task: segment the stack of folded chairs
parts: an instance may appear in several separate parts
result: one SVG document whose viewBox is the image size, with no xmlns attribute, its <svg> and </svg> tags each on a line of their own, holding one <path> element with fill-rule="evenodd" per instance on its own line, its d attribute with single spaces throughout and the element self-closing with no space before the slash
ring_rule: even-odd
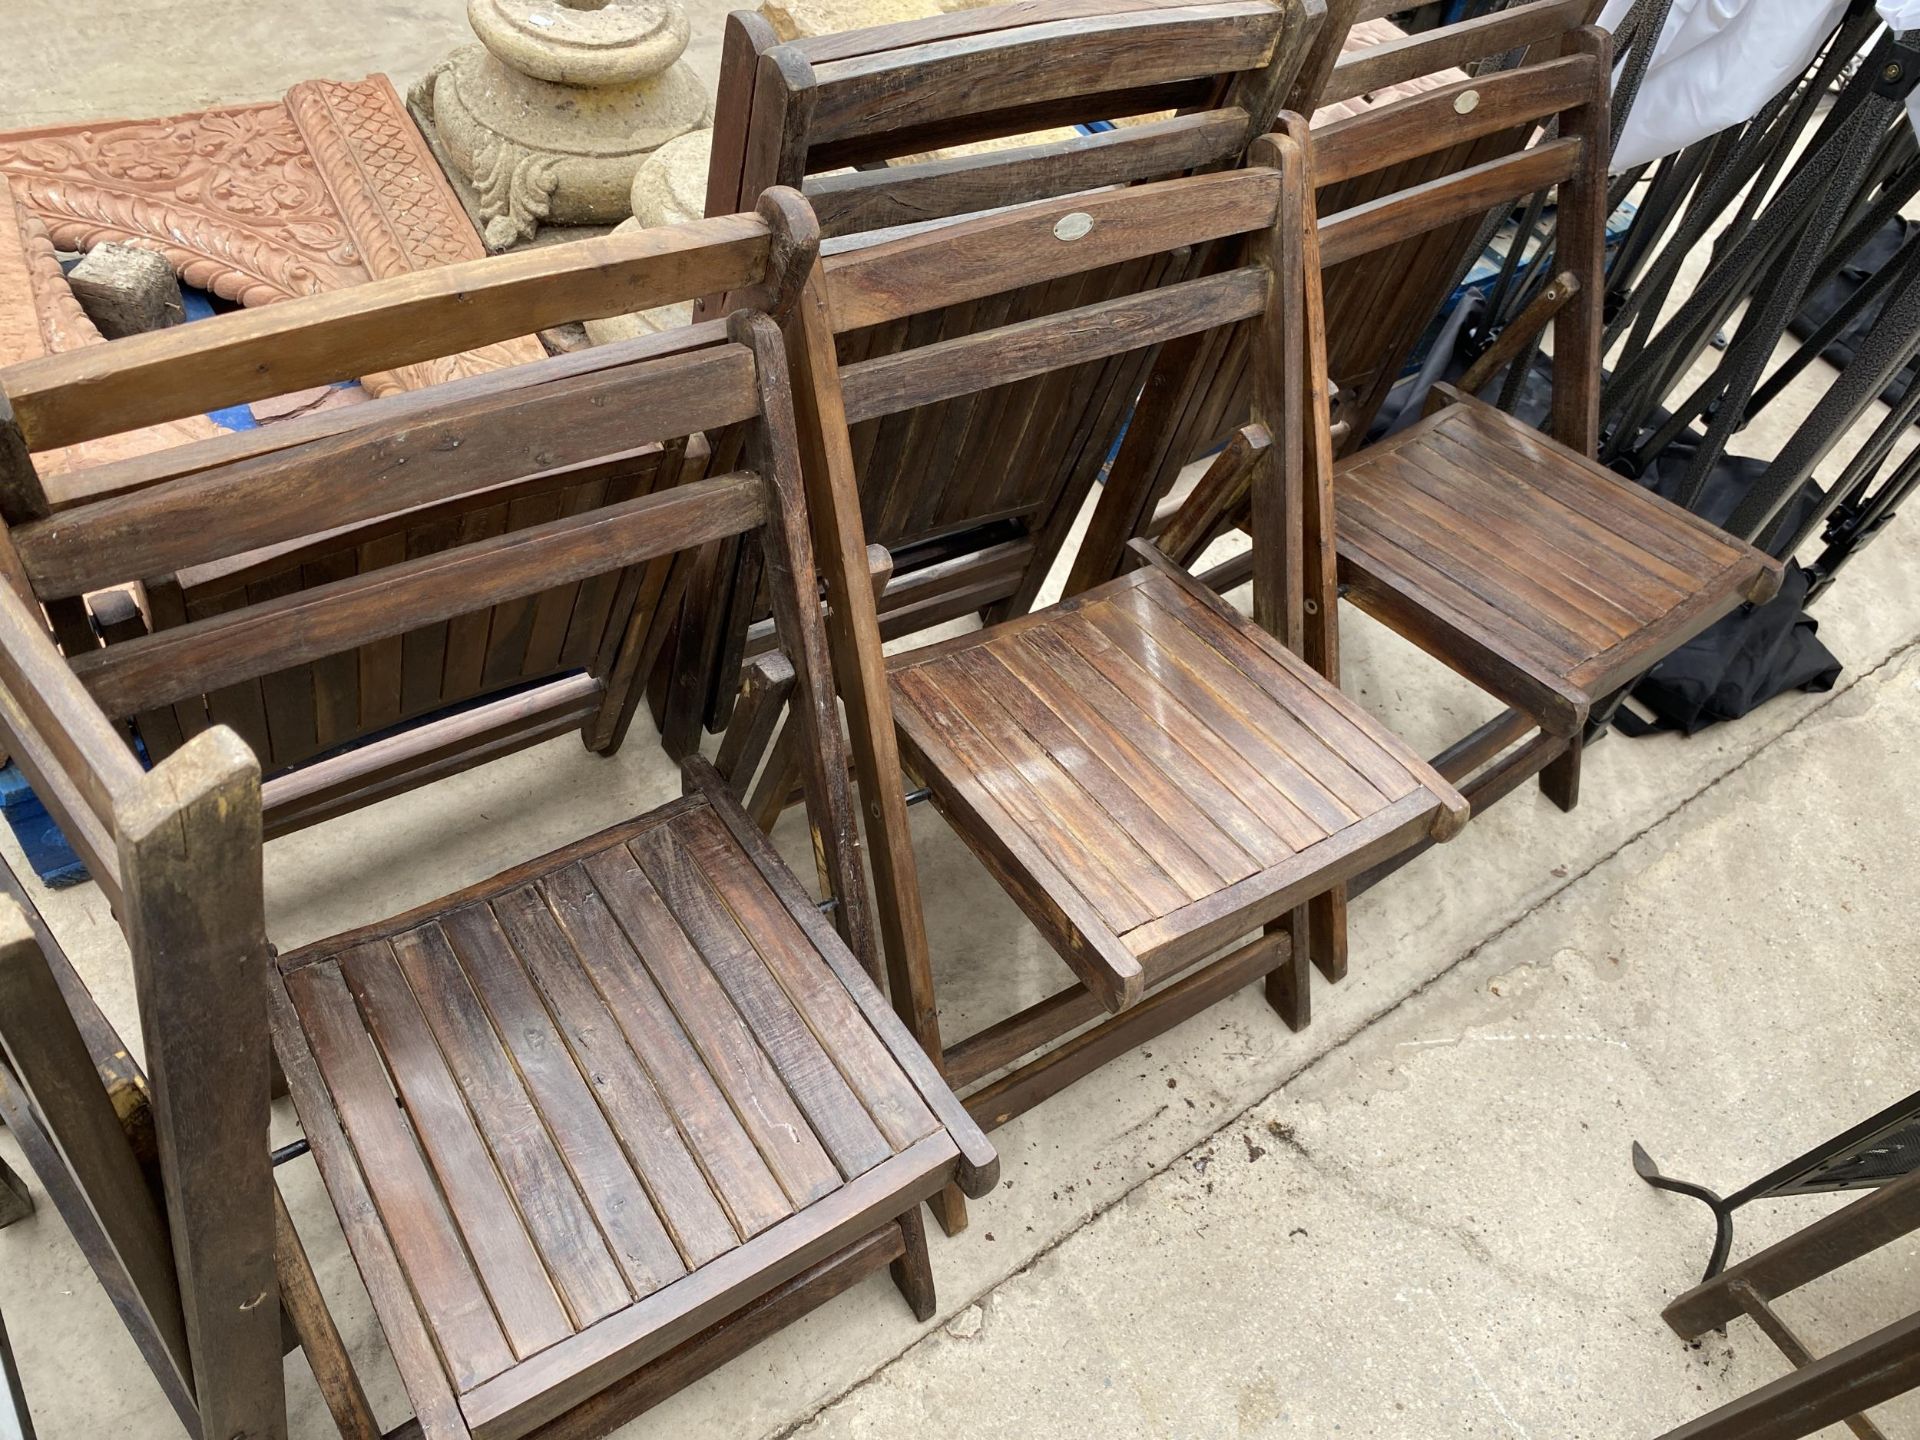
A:
<svg viewBox="0 0 1920 1440">
<path fill-rule="evenodd" d="M 553 1439 L 604 1433 L 885 1264 L 919 1319 L 936 1311 L 923 1201 L 952 1234 L 997 1180 L 988 1132 L 1123 1051 L 1257 980 L 1288 1025 L 1308 1023 L 1311 971 L 1346 973 L 1346 900 L 1534 774 L 1571 806 L 1587 712 L 1722 614 L 1778 584 L 1778 565 L 1594 464 L 1609 62 L 1590 0 L 1547 0 L 1415 37 L 1347 43 L 1383 7 L 1351 0 L 1070 0 L 781 43 L 750 13 L 728 25 L 707 220 L 491 258 L 0 370 L 0 733 L 108 896 L 133 957 L 145 1069 L 136 1070 L 36 915 L 0 901 L 0 1107 L 190 1434 L 284 1436 L 283 1348 L 301 1344 L 344 1436 L 382 1435 L 277 1191 L 266 1137 L 282 1077 L 415 1412 L 388 1435 Z M 597 752 L 619 747 L 649 694 L 684 794 L 434 903 L 283 953 L 271 944 L 261 885 L 265 841 L 574 729 Z M 1489 210 L 1556 188 L 1560 274 L 1529 323 L 1554 325 L 1551 434 L 1449 390 L 1411 427 L 1366 447 L 1366 427 Z M 927 798 L 1060 955 L 1064 988 L 971 1036 L 943 1035 L 907 807 Z M 694 299 L 689 327 L 90 469 L 42 475 L 35 454 L 542 329 Z M 1338 609 L 1344 597 L 1502 700 L 1502 717 L 1428 761 L 1340 691 Z M 764 834 L 790 803 L 804 804 L 816 873 L 796 875 Z"/>
</svg>

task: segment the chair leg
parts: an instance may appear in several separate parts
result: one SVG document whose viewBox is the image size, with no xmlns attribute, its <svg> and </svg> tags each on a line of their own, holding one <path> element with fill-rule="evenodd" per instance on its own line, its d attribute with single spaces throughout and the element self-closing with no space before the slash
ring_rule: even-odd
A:
<svg viewBox="0 0 1920 1440">
<path fill-rule="evenodd" d="M 34 1204 L 29 1190 L 22 1178 L 7 1165 L 4 1160 L 0 1160 L 0 1229 L 28 1218 L 33 1214 Z"/>
<path fill-rule="evenodd" d="M 1578 804 L 1581 762 L 1584 746 L 1581 737 L 1575 736 L 1563 754 L 1552 761 L 1540 772 L 1540 783 L 1543 794 L 1563 812 L 1571 812 Z"/>
<path fill-rule="evenodd" d="M 924 1218 L 917 1204 L 898 1218 L 905 1252 L 890 1264 L 891 1277 L 907 1301 L 916 1319 L 924 1323 L 936 1314 L 936 1295 Z"/>
<path fill-rule="evenodd" d="M 1264 985 L 1265 996 L 1290 1030 L 1297 1033 L 1305 1029 L 1311 1021 L 1310 961 L 1311 933 L 1306 907 L 1300 907 L 1267 927 L 1269 933 L 1284 931 L 1290 936 L 1289 952 L 1285 960 L 1267 975 Z"/>
<path fill-rule="evenodd" d="M 273 1188 L 275 1219 L 275 1262 L 282 1303 L 342 1440 L 381 1440 L 382 1432 L 321 1292 L 309 1260 L 277 1184 Z"/>
<path fill-rule="evenodd" d="M 969 1222 L 968 1203 L 964 1194 L 956 1185 L 949 1183 L 928 1200 L 928 1205 L 941 1225 L 943 1232 L 950 1238 L 958 1235 L 967 1229 Z"/>
<path fill-rule="evenodd" d="M 1347 975 L 1349 956 L 1347 916 L 1348 912 L 1348 892 L 1345 884 L 1341 884 L 1309 901 L 1309 953 L 1314 965 L 1329 983 L 1339 983 Z"/>
</svg>

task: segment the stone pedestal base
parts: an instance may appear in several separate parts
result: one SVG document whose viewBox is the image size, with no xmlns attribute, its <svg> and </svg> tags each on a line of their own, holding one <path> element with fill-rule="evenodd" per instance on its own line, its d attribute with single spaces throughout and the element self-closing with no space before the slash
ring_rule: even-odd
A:
<svg viewBox="0 0 1920 1440">
<path fill-rule="evenodd" d="M 665 142 L 710 124 L 710 107 L 704 88 L 689 67 L 678 61 L 659 74 L 625 84 L 583 88 L 537 79 L 510 69 L 480 45 L 455 52 L 413 94 L 427 108 L 450 161 L 471 182 L 480 202 L 487 248 L 497 250 L 531 238 L 540 224 L 613 224 L 629 214 L 628 194 L 643 159 Z"/>
</svg>

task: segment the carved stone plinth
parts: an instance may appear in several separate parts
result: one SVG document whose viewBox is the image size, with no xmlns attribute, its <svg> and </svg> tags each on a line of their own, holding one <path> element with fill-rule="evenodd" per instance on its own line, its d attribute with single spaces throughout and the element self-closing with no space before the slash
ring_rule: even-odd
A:
<svg viewBox="0 0 1920 1440">
<path fill-rule="evenodd" d="M 482 43 L 455 51 L 411 91 L 415 110 L 430 119 L 450 163 L 475 189 L 488 248 L 497 250 L 532 238 L 540 225 L 612 224 L 628 215 L 628 193 L 641 162 L 664 143 L 710 125 L 711 107 L 704 86 L 680 57 L 688 38 L 688 20 L 676 0 L 468 0 L 469 20 Z"/>
<path fill-rule="evenodd" d="M 108 240 L 135 244 L 165 254 L 184 281 L 246 306 L 269 303 L 482 256 L 482 244 L 385 76 L 353 82 L 311 81 L 294 86 L 280 102 L 220 109 L 157 120 L 90 123 L 0 134 L 0 172 L 61 249 L 85 250 Z M 543 357 L 537 339 L 524 338 L 362 379 L 376 396 Z"/>
</svg>

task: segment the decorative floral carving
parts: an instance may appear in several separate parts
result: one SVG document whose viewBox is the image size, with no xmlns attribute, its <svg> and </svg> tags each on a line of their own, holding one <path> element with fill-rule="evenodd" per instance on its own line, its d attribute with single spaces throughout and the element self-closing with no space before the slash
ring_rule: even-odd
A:
<svg viewBox="0 0 1920 1440">
<path fill-rule="evenodd" d="M 106 343 L 78 303 L 67 283 L 45 225 L 16 198 L 7 182 L 0 177 L 0 364 Z M 40 454 L 34 458 L 42 474 L 46 476 L 189 442 L 217 433 L 214 424 L 201 417 L 194 417 Z"/>
<path fill-rule="evenodd" d="M 506 140 L 488 135 L 475 154 L 474 186 L 487 222 L 485 240 L 490 250 L 502 251 L 517 241 L 532 240 L 540 222 L 548 218 L 557 181 L 558 157 L 530 151 Z"/>
<path fill-rule="evenodd" d="M 0 136 L 0 172 L 61 248 L 82 250 L 110 240 L 142 245 L 165 253 L 186 282 L 243 305 L 265 304 L 483 255 L 479 240 L 385 76 L 354 82 L 309 81 L 294 87 L 283 101 L 153 120 L 65 126 Z M 545 350 L 531 337 L 366 379 L 376 394 L 541 357 Z"/>
</svg>

